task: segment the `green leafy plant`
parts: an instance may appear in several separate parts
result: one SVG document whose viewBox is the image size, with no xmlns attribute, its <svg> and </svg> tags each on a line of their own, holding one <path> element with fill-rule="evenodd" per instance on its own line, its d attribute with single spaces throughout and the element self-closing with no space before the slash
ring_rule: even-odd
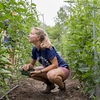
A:
<svg viewBox="0 0 100 100">
<path fill-rule="evenodd" d="M 17 80 L 19 77 L 18 75 L 19 71 L 19 67 L 24 64 L 29 62 L 29 61 L 31 54 L 30 55 L 32 45 L 29 44 L 27 38 L 30 31 L 31 27 L 35 26 L 39 26 L 39 21 L 37 21 L 38 17 L 36 9 L 36 6 L 33 2 L 30 6 L 29 2 L 22 0 L 17 0 L 19 1 L 13 0 L 1 0 L 0 3 L 0 33 L 1 31 L 0 38 L 0 92 L 1 92 L 5 95 L 6 95 L 7 99 L 9 99 L 6 94 L 6 93 L 10 88 L 11 86 L 10 80 L 14 80 L 13 79 Z M 6 48 L 4 44 L 3 39 L 2 29 L 6 29 L 6 30 L 9 34 L 9 35 L 15 43 L 13 42 L 10 43 L 14 45 L 15 53 L 15 65 L 14 69 L 10 68 L 11 65 L 9 59 L 8 60 L 7 55 L 11 53 L 8 48 Z M 9 25 L 7 29 L 3 24 L 3 22 L 4 20 L 8 20 L 8 23 Z M 5 68 L 6 64 L 8 67 L 9 68 Z"/>
<path fill-rule="evenodd" d="M 75 5 L 71 8 L 72 14 L 70 17 L 69 21 L 66 21 L 66 25 L 68 29 L 69 27 L 69 33 L 66 39 L 66 45 L 67 43 L 66 50 L 67 58 L 70 63 L 70 67 L 71 67 L 73 73 L 74 73 L 73 77 L 79 79 L 81 83 L 85 83 L 83 84 L 85 92 L 87 92 L 89 93 L 91 98 L 94 98 L 95 91 L 95 87 L 98 82 L 99 85 L 100 81 L 100 76 L 98 75 L 97 79 L 96 77 L 96 73 L 100 73 L 99 70 L 100 72 L 99 68 L 98 70 L 95 70 L 94 57 L 94 48 L 96 45 L 98 53 L 98 57 L 99 57 L 99 46 L 93 39 L 93 22 L 95 23 L 97 36 L 99 37 L 100 30 L 98 30 L 99 25 L 98 20 L 100 19 L 99 14 L 97 7 L 100 6 L 98 3 L 98 1 L 94 0 L 94 2 L 87 0 L 78 0 Z M 96 14 L 95 18 L 93 18 L 92 13 L 93 10 L 95 10 Z M 98 65 L 98 67 L 100 63 L 98 58 Z M 93 7 L 94 4 L 96 8 Z M 99 41 L 98 42 L 99 44 Z"/>
</svg>

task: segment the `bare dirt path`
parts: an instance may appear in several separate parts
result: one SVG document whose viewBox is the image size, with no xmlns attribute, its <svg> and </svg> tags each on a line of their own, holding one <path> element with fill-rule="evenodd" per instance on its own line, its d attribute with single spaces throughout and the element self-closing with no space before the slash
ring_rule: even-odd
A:
<svg viewBox="0 0 100 100">
<path fill-rule="evenodd" d="M 9 93 L 9 96 L 10 100 L 56 100 L 55 97 L 57 95 L 58 87 L 56 86 L 57 87 L 53 90 L 52 91 L 50 94 L 42 94 L 41 91 L 43 88 L 44 90 L 46 86 L 41 82 L 28 78 L 26 78 L 26 77 L 22 79 L 19 83 L 20 83 L 18 88 L 16 88 L 16 89 Z M 88 95 L 83 95 L 80 91 L 80 84 L 78 80 L 72 80 L 70 76 L 69 79 L 68 78 L 65 82 L 67 90 L 65 95 L 67 96 L 62 100 L 91 100 Z M 6 100 L 4 97 L 2 100 Z"/>
</svg>

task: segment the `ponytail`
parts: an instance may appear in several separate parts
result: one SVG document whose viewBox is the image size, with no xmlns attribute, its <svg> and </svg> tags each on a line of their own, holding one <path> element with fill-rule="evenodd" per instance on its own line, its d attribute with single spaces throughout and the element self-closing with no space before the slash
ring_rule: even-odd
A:
<svg viewBox="0 0 100 100">
<path fill-rule="evenodd" d="M 51 48 L 52 47 L 51 43 L 47 34 L 46 33 L 43 41 L 42 40 L 40 47 L 43 48 Z"/>
</svg>

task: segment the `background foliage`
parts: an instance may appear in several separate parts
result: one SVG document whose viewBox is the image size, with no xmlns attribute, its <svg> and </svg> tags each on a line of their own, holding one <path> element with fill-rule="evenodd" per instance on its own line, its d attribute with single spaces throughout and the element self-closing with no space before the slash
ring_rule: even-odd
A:
<svg viewBox="0 0 100 100">
<path fill-rule="evenodd" d="M 71 5 L 69 8 L 70 14 L 70 16 L 68 20 L 67 18 L 65 22 L 64 20 L 64 26 L 68 29 L 66 30 L 67 36 L 65 42 L 64 40 L 64 45 L 66 53 L 66 58 L 68 63 L 69 63 L 71 70 L 73 74 L 73 78 L 78 78 L 82 84 L 83 88 L 84 86 L 84 90 L 85 94 L 87 92 L 89 93 L 91 98 L 95 99 L 94 95 L 95 93 L 96 84 L 100 84 L 100 70 L 99 66 L 97 69 L 96 67 L 100 65 L 100 61 L 99 60 L 100 56 L 100 52 L 99 48 L 100 48 L 99 44 L 100 42 L 99 38 L 100 34 L 100 28 L 99 30 L 100 24 L 99 26 L 100 15 L 99 11 L 100 11 L 98 8 L 100 8 L 100 4 L 98 0 L 94 0 L 93 2 L 88 0 L 77 0 L 72 3 L 71 1 Z M 93 38 L 93 22 L 96 28 L 96 39 Z M 98 53 L 98 54 L 96 58 L 94 58 L 94 51 L 95 47 Z M 95 17 L 93 17 L 93 11 L 95 11 Z M 69 15 L 69 13 L 66 12 L 66 8 L 65 10 L 66 14 Z M 96 63 L 99 65 L 95 66 L 95 64 Z"/>
</svg>

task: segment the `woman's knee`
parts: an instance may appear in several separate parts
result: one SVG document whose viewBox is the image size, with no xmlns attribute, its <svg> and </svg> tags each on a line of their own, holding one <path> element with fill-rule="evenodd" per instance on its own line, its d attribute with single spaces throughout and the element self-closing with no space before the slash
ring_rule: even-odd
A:
<svg viewBox="0 0 100 100">
<path fill-rule="evenodd" d="M 59 69 L 61 69 L 63 73 L 62 72 L 62 76 L 63 80 L 66 80 L 68 77 L 70 73 L 69 69 L 68 69 L 64 67 L 59 67 Z"/>
<path fill-rule="evenodd" d="M 47 78 L 51 81 L 55 80 L 57 77 L 56 73 L 53 71 L 49 71 L 47 74 Z"/>
</svg>

